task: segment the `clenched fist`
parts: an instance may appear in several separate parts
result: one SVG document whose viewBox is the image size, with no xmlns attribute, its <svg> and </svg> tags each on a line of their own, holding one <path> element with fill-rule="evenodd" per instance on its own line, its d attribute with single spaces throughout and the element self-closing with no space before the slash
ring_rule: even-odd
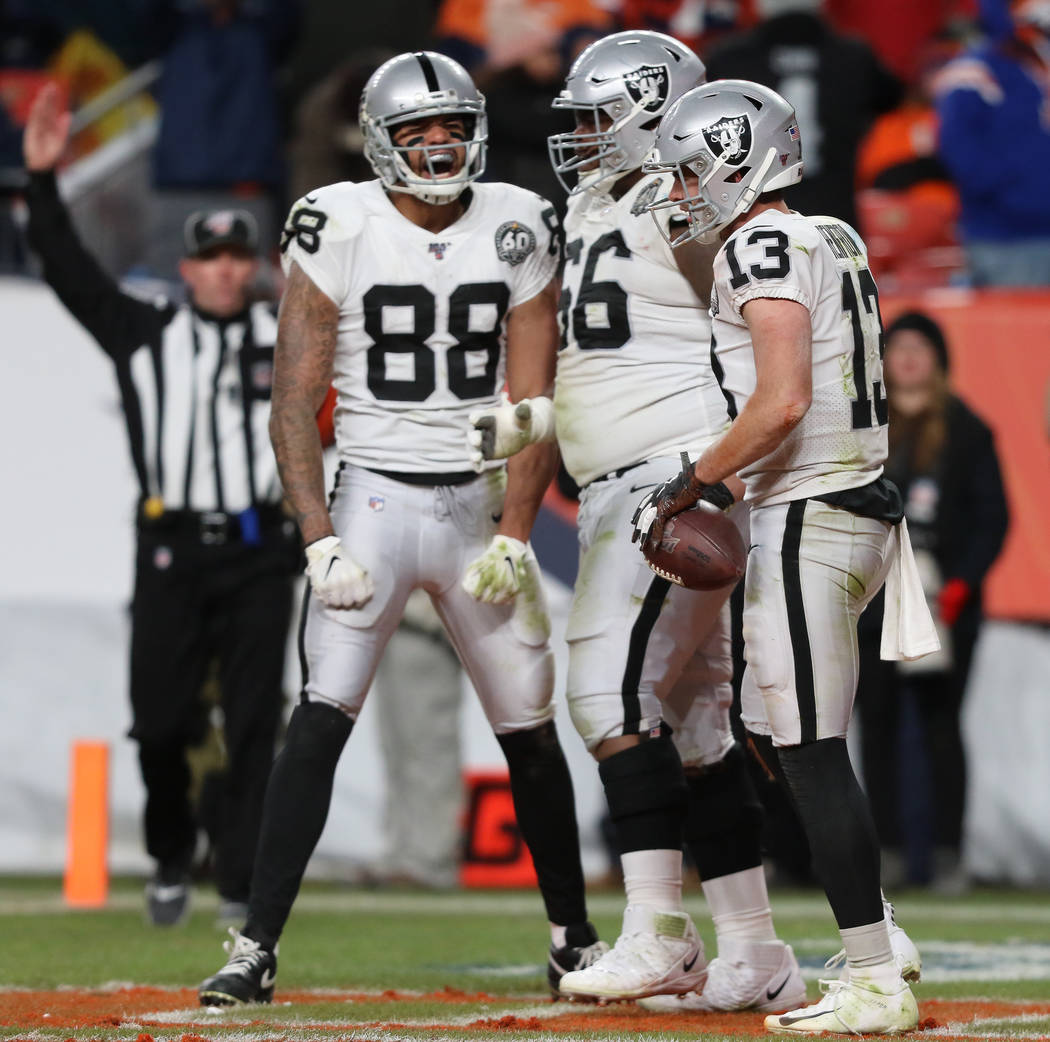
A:
<svg viewBox="0 0 1050 1042">
<path fill-rule="evenodd" d="M 306 546 L 305 551 L 308 563 L 305 572 L 313 590 L 326 606 L 337 609 L 350 609 L 363 607 L 374 595 L 374 584 L 368 573 L 349 557 L 338 538 L 334 535 L 322 538 Z"/>
<path fill-rule="evenodd" d="M 508 536 L 496 535 L 485 552 L 468 566 L 462 581 L 463 589 L 477 600 L 488 603 L 503 604 L 512 602 L 521 589 L 528 549 L 527 544 Z"/>
</svg>

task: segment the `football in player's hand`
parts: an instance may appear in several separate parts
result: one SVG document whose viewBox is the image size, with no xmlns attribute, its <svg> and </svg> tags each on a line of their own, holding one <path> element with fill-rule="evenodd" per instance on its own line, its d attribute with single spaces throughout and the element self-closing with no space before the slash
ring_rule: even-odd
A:
<svg viewBox="0 0 1050 1042">
<path fill-rule="evenodd" d="M 736 526 L 726 513 L 711 505 L 702 502 L 676 515 L 667 522 L 659 546 L 649 545 L 643 552 L 650 567 L 656 574 L 686 588 L 698 590 L 713 590 L 734 585 L 744 573 L 747 553 L 743 540 Z"/>
</svg>

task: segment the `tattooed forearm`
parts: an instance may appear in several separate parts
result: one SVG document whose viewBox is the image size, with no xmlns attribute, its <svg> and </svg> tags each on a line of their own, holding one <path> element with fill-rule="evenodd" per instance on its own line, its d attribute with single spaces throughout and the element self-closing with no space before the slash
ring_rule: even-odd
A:
<svg viewBox="0 0 1050 1042">
<path fill-rule="evenodd" d="M 275 357 L 270 433 L 285 494 L 295 513 L 305 542 L 310 543 L 333 532 L 325 500 L 322 452 L 316 417 L 330 383 L 337 335 L 339 315 L 337 306 L 315 286 L 297 265 L 293 265 L 281 306 Z"/>
</svg>

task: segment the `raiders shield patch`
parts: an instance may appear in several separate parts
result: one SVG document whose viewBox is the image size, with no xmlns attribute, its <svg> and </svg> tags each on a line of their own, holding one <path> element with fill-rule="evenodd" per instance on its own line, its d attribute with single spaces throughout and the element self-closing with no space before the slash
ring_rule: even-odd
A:
<svg viewBox="0 0 1050 1042">
<path fill-rule="evenodd" d="M 505 261 L 513 267 L 521 263 L 536 249 L 536 239 L 534 233 L 525 225 L 517 221 L 511 221 L 503 223 L 498 229 L 495 236 L 496 251 L 500 260 Z"/>
<path fill-rule="evenodd" d="M 723 157 L 728 166 L 739 166 L 751 151 L 752 135 L 749 119 L 745 114 L 738 116 L 727 116 L 704 129 L 703 134 L 713 154 L 717 157 Z"/>
<path fill-rule="evenodd" d="M 634 102 L 642 104 L 645 111 L 658 112 L 667 100 L 669 85 L 669 71 L 667 65 L 646 65 L 625 74 L 623 78 L 628 94 Z"/>
<path fill-rule="evenodd" d="M 658 193 L 660 185 L 659 181 L 655 180 L 651 182 L 640 191 L 631 207 L 630 213 L 636 216 L 644 214 L 647 208 L 655 199 Z"/>
</svg>

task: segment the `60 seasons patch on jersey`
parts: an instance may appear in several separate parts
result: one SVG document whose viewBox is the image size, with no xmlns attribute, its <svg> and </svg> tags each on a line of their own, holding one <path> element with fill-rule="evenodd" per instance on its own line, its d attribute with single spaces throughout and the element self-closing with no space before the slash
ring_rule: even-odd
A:
<svg viewBox="0 0 1050 1042">
<path fill-rule="evenodd" d="M 521 263 L 536 249 L 536 237 L 530 228 L 518 221 L 510 221 L 502 224 L 498 229 L 495 236 L 496 251 L 499 259 L 508 263 L 513 267 Z"/>
</svg>

